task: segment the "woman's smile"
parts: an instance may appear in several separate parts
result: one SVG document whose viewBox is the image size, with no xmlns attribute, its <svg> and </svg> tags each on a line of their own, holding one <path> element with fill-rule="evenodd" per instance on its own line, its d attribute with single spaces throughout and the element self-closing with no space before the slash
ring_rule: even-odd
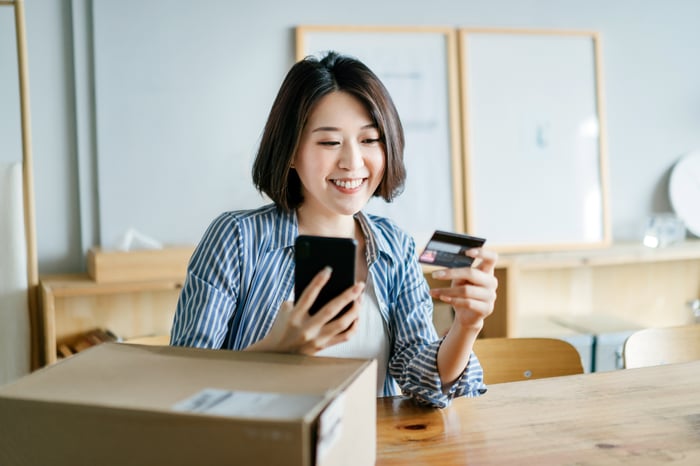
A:
<svg viewBox="0 0 700 466">
<path fill-rule="evenodd" d="M 361 186 L 366 180 L 366 178 L 343 178 L 341 179 L 333 179 L 329 180 L 342 192 L 351 193 L 357 192 Z"/>
</svg>

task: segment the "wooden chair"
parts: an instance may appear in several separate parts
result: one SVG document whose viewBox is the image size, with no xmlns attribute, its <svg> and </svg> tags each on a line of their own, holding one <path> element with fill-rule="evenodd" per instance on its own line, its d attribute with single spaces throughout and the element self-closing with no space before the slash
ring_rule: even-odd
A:
<svg viewBox="0 0 700 466">
<path fill-rule="evenodd" d="M 552 338 L 483 338 L 476 341 L 474 345 L 474 351 L 484 369 L 484 380 L 486 384 L 492 384 L 577 374 L 584 373 L 580 355 L 574 346 L 563 340 Z"/>
<path fill-rule="evenodd" d="M 700 324 L 661 328 L 650 328 L 637 331 L 628 337 L 623 346 L 623 359 L 625 368 L 634 368 L 700 360 Z"/>
</svg>

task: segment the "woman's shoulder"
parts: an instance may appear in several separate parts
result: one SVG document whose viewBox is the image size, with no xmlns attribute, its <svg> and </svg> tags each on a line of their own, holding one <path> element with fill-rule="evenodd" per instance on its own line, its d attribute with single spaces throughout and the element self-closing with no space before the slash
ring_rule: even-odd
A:
<svg viewBox="0 0 700 466">
<path fill-rule="evenodd" d="M 248 209 L 226 211 L 219 214 L 214 221 L 242 222 L 255 221 L 257 219 L 269 217 L 271 218 L 278 217 L 280 213 L 279 209 L 273 204 L 268 204 L 256 208 Z"/>
<path fill-rule="evenodd" d="M 278 209 L 274 204 L 269 204 L 254 209 L 236 210 L 226 211 L 219 214 L 211 223 L 211 227 L 224 227 L 238 229 L 256 225 L 261 226 L 265 226 L 278 222 L 286 215 Z"/>
<path fill-rule="evenodd" d="M 246 232 L 253 230 L 258 234 L 264 229 L 269 229 L 275 223 L 275 219 L 277 208 L 273 205 L 267 205 L 253 209 L 225 211 L 217 215 L 209 224 L 203 236 L 202 241 L 205 242 L 214 240 L 219 241 L 226 239 L 227 242 L 232 241 Z"/>
<path fill-rule="evenodd" d="M 294 212 L 285 212 L 272 203 L 254 209 L 226 211 L 218 215 L 211 223 L 205 233 L 202 243 L 235 245 L 243 242 L 247 244 L 267 245 L 272 248 L 284 247 L 292 244 L 296 229 L 296 220 Z"/>
<path fill-rule="evenodd" d="M 388 235 L 405 236 L 411 236 L 391 218 L 378 215 L 362 211 L 364 215 L 370 224 L 370 225 L 384 233 Z"/>
<path fill-rule="evenodd" d="M 368 224 L 378 241 L 394 251 L 398 248 L 411 248 L 415 247 L 413 237 L 390 218 L 374 214 L 363 212 Z"/>
</svg>

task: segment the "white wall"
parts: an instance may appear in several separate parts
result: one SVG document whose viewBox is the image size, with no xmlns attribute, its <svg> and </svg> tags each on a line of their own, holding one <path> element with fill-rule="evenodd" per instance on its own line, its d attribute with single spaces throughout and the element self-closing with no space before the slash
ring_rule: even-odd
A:
<svg viewBox="0 0 700 466">
<path fill-rule="evenodd" d="M 666 190 L 669 169 L 681 154 L 700 147 L 700 60 L 696 60 L 700 42 L 700 2 L 693 0 L 590 0 L 586 2 L 551 0 L 432 1 L 366 0 L 336 4 L 317 0 L 236 2 L 223 0 L 26 0 L 31 88 L 39 259 L 41 274 L 83 270 L 83 251 L 92 244 L 111 242 L 120 229 L 132 226 L 161 239 L 194 242 L 214 215 L 224 209 L 252 207 L 262 202 L 251 186 L 250 166 L 267 112 L 282 78 L 293 61 L 293 27 L 299 24 L 353 24 L 469 26 L 597 30 L 601 33 L 608 137 L 608 157 L 613 238 L 618 241 L 639 239 L 645 217 L 653 212 L 670 210 Z M 12 8 L 0 7 L 0 160 L 21 160 Z M 207 89 L 210 100 L 193 99 L 189 90 Z M 150 195 L 140 191 L 144 179 L 154 181 Z M 140 211 L 140 206 L 155 203 L 163 207 L 158 211 Z M 107 190 L 120 196 L 98 197 Z M 132 169 L 136 159 L 142 166 L 138 172 Z M 112 225 L 113 218 L 129 219 Z"/>
<path fill-rule="evenodd" d="M 31 112 L 33 131 L 33 151 L 35 162 L 36 223 L 40 272 L 81 270 L 83 262 L 79 239 L 80 219 L 77 204 L 74 122 L 71 64 L 72 47 L 70 41 L 69 2 L 44 0 L 27 0 L 25 6 L 30 74 Z M 20 126 L 14 19 L 13 7 L 1 6 L 0 11 L 0 127 L 0 161 L 21 161 Z"/>
</svg>

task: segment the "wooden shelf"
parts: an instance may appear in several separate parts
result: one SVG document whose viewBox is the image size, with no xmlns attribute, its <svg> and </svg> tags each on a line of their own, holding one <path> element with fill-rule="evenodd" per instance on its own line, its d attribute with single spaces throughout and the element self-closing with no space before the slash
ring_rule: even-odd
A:
<svg viewBox="0 0 700 466">
<path fill-rule="evenodd" d="M 579 251 L 562 251 L 543 253 L 502 254 L 499 259 L 499 267 L 518 267 L 522 269 L 539 269 L 566 268 L 588 266 L 600 266 L 651 263 L 690 260 L 700 260 L 700 240 L 691 240 L 664 248 L 649 248 L 638 243 L 623 243 L 604 248 Z"/>
<path fill-rule="evenodd" d="M 88 331 L 96 327 L 106 328 L 125 339 L 142 337 L 150 335 L 168 335 L 182 284 L 182 280 L 161 280 L 114 283 L 97 283 L 85 274 L 75 275 L 47 276 L 40 279 L 42 341 L 40 341 L 40 365 L 55 363 L 57 359 L 56 350 L 58 341 L 69 339 L 82 332 Z"/>
<path fill-rule="evenodd" d="M 687 302 L 700 297 L 700 240 L 689 240 L 680 244 L 654 250 L 637 243 L 617 244 L 607 248 L 539 253 L 500 254 L 495 273 L 499 281 L 498 297 L 494 312 L 486 321 L 482 333 L 483 337 L 530 336 L 537 331 L 535 322 L 542 322 L 543 317 L 597 316 L 602 315 L 631 322 L 639 326 L 664 326 L 689 324 L 693 318 Z M 431 286 L 441 286 L 429 274 L 437 267 L 425 266 L 424 271 Z"/>
<path fill-rule="evenodd" d="M 65 297 L 91 295 L 101 295 L 116 294 L 143 291 L 153 291 L 178 289 L 182 287 L 182 280 L 164 280 L 142 281 L 115 283 L 98 283 L 90 279 L 88 275 L 80 274 L 78 275 L 66 275 L 42 277 L 42 281 L 46 287 L 51 289 L 52 294 L 57 297 Z"/>
<path fill-rule="evenodd" d="M 687 302 L 700 297 L 700 241 L 694 240 L 666 248 L 650 249 L 638 244 L 620 244 L 607 248 L 583 251 L 516 254 L 501 254 L 495 273 L 500 282 L 495 311 L 486 321 L 482 335 L 486 337 L 521 336 L 536 331 L 530 323 L 544 316 L 563 317 L 594 315 L 605 315 L 635 323 L 641 327 L 680 325 L 692 322 L 692 314 Z M 84 274 L 44 277 L 40 280 L 42 340 L 40 344 L 41 365 L 56 362 L 56 342 L 96 327 L 106 328 L 126 339 L 169 334 L 177 301 L 182 284 L 180 280 L 135 281 L 119 283 L 99 283 Z M 435 313 L 436 325 L 441 331 L 449 327 L 450 311 L 438 306 Z M 430 266 L 424 270 L 430 282 L 436 282 L 429 277 Z"/>
<path fill-rule="evenodd" d="M 483 336 L 521 336 L 525 331 L 532 333 L 532 328 L 526 324 L 528 317 L 545 316 L 562 317 L 604 315 L 631 322 L 641 327 L 681 325 L 692 322 L 692 314 L 687 304 L 690 300 L 700 298 L 700 240 L 691 240 L 678 245 L 656 249 L 648 248 L 640 244 L 617 244 L 607 248 L 591 250 L 544 253 L 504 254 L 500 257 L 496 272 L 499 282 L 499 296 L 494 314 L 487 319 Z"/>
</svg>

